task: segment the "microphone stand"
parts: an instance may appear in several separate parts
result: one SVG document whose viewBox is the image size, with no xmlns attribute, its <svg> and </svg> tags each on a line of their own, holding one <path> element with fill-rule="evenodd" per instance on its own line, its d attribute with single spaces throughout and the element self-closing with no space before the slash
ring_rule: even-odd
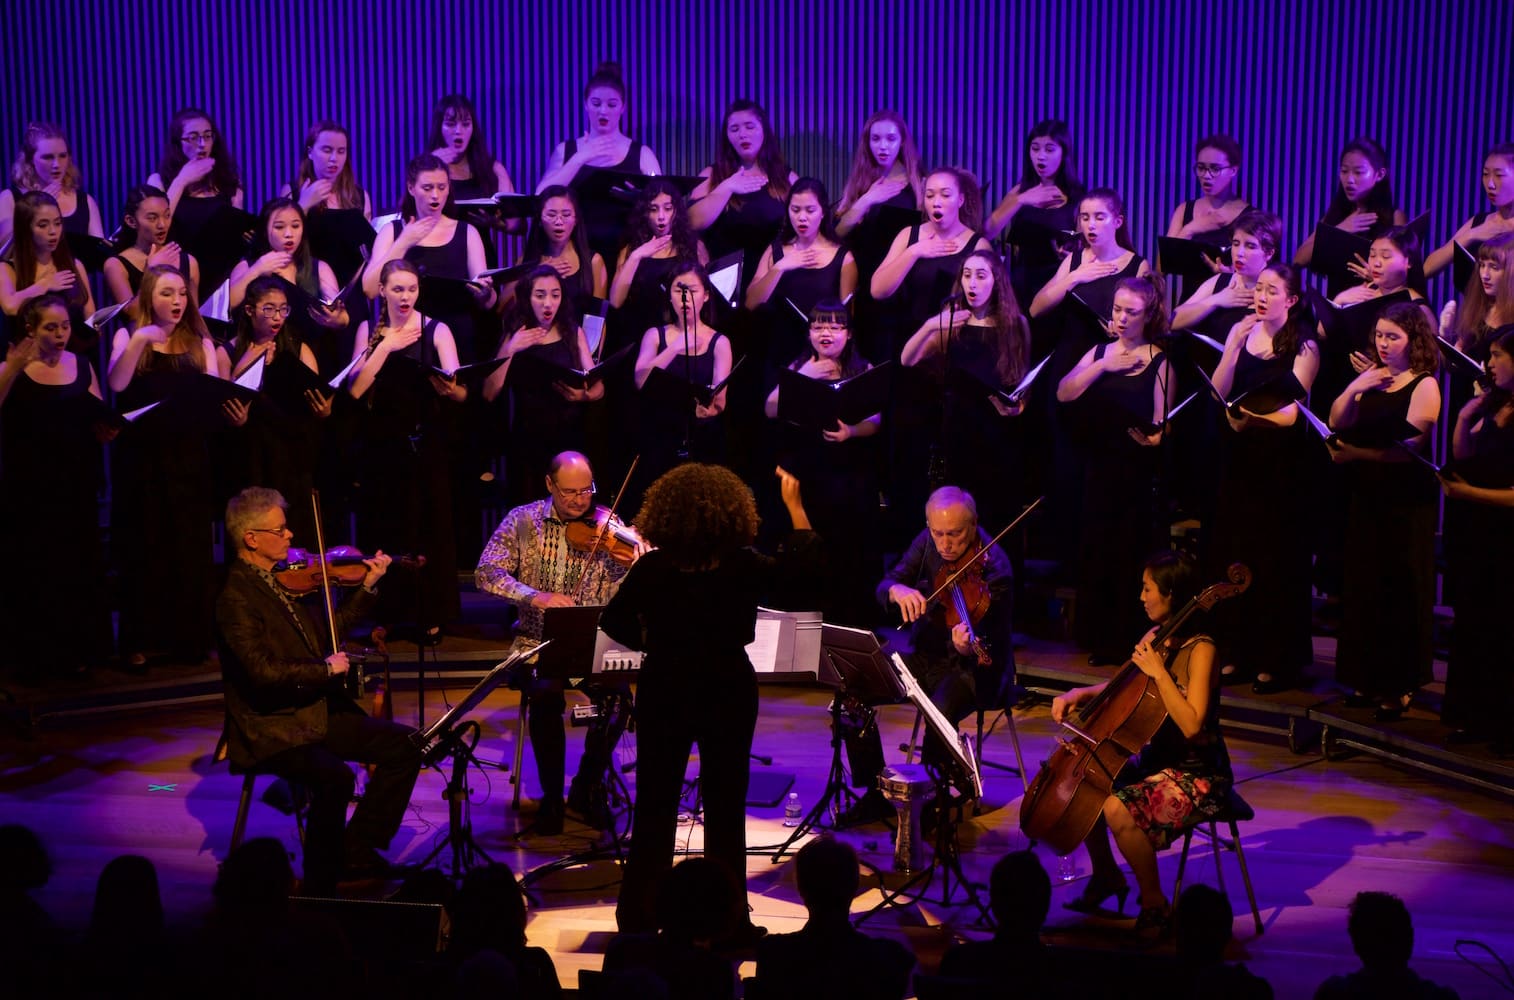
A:
<svg viewBox="0 0 1514 1000">
<path fill-rule="evenodd" d="M 685 370 L 684 374 L 686 378 L 693 373 L 693 355 L 689 320 L 690 314 L 688 288 L 681 288 L 681 316 L 683 329 Z M 688 408 L 685 415 L 685 436 L 678 453 L 681 462 L 690 459 L 695 417 L 693 408 Z"/>
</svg>

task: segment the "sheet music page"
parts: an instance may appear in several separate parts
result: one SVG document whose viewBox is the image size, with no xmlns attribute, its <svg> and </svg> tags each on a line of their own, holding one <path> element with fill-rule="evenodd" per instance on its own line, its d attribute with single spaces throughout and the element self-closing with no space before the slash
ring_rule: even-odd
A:
<svg viewBox="0 0 1514 1000">
<path fill-rule="evenodd" d="M 754 640 L 744 648 L 757 674 L 770 674 L 775 672 L 779 650 L 783 621 L 775 618 L 771 619 L 759 618 L 755 624 Z"/>
</svg>

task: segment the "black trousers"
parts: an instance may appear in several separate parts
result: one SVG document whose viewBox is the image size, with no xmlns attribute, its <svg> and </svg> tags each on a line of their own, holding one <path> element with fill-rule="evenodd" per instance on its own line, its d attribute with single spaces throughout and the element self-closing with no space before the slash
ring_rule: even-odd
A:
<svg viewBox="0 0 1514 1000">
<path fill-rule="evenodd" d="M 411 728 L 374 718 L 331 702 L 326 737 L 321 741 L 284 750 L 260 763 L 259 770 L 302 783 L 310 789 L 312 799 L 306 826 L 304 850 L 304 891 L 311 895 L 333 895 L 343 860 L 344 844 L 386 849 L 405 815 L 423 760 L 409 737 Z M 346 824 L 346 808 L 354 789 L 354 776 L 348 761 L 378 765 L 350 822 Z"/>
<path fill-rule="evenodd" d="M 724 864 L 740 888 L 738 921 L 747 919 L 744 893 L 746 862 L 745 800 L 749 782 L 749 759 L 758 711 L 757 683 L 749 664 L 703 665 L 698 682 L 657 672 L 657 665 L 649 660 L 642 672 L 637 694 L 638 759 L 636 773 L 636 800 L 631 842 L 616 912 L 620 932 L 629 933 L 653 930 L 656 888 L 672 868 L 680 798 L 692 746 L 700 747 L 700 785 L 704 812 L 705 856 Z"/>
<path fill-rule="evenodd" d="M 554 808 L 562 804 L 566 769 L 566 736 L 563 724 L 563 716 L 566 710 L 565 686 L 562 680 L 537 677 L 528 687 L 527 717 L 528 731 L 542 791 L 542 805 Z M 620 731 L 603 725 L 595 725 L 588 728 L 575 784 L 582 780 L 595 785 L 602 780 Z"/>
</svg>

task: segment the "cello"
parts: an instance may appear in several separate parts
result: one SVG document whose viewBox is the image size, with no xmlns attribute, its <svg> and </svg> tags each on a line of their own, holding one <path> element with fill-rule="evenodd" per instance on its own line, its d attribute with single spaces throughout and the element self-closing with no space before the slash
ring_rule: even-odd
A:
<svg viewBox="0 0 1514 1000">
<path fill-rule="evenodd" d="M 1101 815 L 1106 800 L 1112 793 L 1116 776 L 1128 760 L 1151 740 L 1168 715 L 1154 681 L 1129 659 L 1099 694 L 1075 710 L 1075 717 L 1061 722 L 1072 738 L 1059 738 L 1057 747 L 1042 767 L 1023 799 L 1020 814 L 1020 829 L 1032 840 L 1048 843 L 1058 854 L 1068 854 L 1085 839 Z M 1237 562 L 1226 571 L 1229 582 L 1210 585 L 1165 621 L 1150 641 L 1154 648 L 1161 645 L 1198 610 L 1207 611 L 1219 602 L 1244 592 L 1251 583 L 1251 571 Z"/>
</svg>

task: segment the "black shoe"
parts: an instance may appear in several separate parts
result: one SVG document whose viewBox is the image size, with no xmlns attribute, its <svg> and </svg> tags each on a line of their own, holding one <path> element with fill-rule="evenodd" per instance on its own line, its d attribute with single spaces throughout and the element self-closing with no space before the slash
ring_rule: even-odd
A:
<svg viewBox="0 0 1514 1000">
<path fill-rule="evenodd" d="M 386 859 L 372 846 L 349 844 L 344 852 L 343 871 L 343 880 L 386 879 L 401 878 L 414 873 L 415 865 L 396 865 Z"/>
<path fill-rule="evenodd" d="M 837 817 L 836 824 L 837 829 L 864 825 L 890 819 L 895 816 L 895 810 L 878 789 L 872 789 L 867 792 L 852 806 Z"/>
<path fill-rule="evenodd" d="M 1447 747 L 1457 747 L 1471 745 L 1490 741 L 1488 737 L 1473 731 L 1463 728 L 1457 728 L 1448 733 L 1442 742 Z"/>
<path fill-rule="evenodd" d="M 564 828 L 565 814 L 564 803 L 560 800 L 542 802 L 534 822 L 531 827 L 534 833 L 541 836 L 556 836 L 562 834 Z"/>
<path fill-rule="evenodd" d="M 1373 720 L 1379 722 L 1394 722 L 1402 720 L 1410 700 L 1407 696 L 1399 700 L 1387 701 L 1380 704 L 1373 712 Z"/>
<path fill-rule="evenodd" d="M 1370 696 L 1359 692 L 1343 697 L 1342 702 L 1345 707 L 1355 709 L 1371 707 L 1377 704 L 1377 700 Z"/>
</svg>

